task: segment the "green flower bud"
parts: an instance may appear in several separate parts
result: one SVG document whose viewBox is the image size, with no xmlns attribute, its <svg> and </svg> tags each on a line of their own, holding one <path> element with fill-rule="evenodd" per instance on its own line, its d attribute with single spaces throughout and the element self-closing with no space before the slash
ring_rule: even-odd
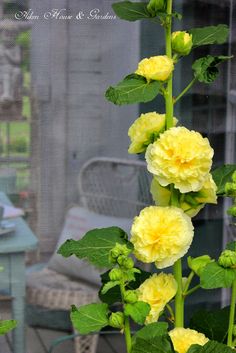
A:
<svg viewBox="0 0 236 353">
<path fill-rule="evenodd" d="M 125 302 L 130 303 L 134 303 L 138 301 L 138 296 L 136 291 L 134 290 L 127 290 L 124 295 L 124 298 Z"/>
<path fill-rule="evenodd" d="M 227 214 L 231 216 L 236 217 L 236 204 L 232 206 L 227 210 Z"/>
<path fill-rule="evenodd" d="M 111 262 L 116 262 L 117 258 L 121 255 L 127 256 L 131 253 L 131 249 L 130 249 L 125 245 L 121 245 L 123 244 L 116 243 L 115 247 L 110 251 L 110 256 Z"/>
<path fill-rule="evenodd" d="M 200 276 L 202 271 L 206 265 L 212 261 L 209 255 L 203 255 L 195 258 L 192 258 L 190 255 L 187 260 L 189 268 L 193 271 L 199 276 Z"/>
<path fill-rule="evenodd" d="M 178 31 L 172 33 L 172 48 L 174 52 L 182 56 L 187 55 L 190 53 L 193 44 L 192 41 L 192 35 L 184 31 Z"/>
<path fill-rule="evenodd" d="M 227 182 L 225 185 L 225 192 L 227 196 L 235 197 L 236 195 L 236 184 L 234 181 L 233 183 Z"/>
<path fill-rule="evenodd" d="M 127 258 L 126 256 L 122 255 L 120 256 L 119 256 L 117 260 L 118 264 L 126 269 L 130 269 L 133 268 L 134 264 L 134 260 L 133 262 L 132 258 Z"/>
<path fill-rule="evenodd" d="M 117 281 L 121 279 L 123 274 L 122 275 L 122 270 L 118 268 L 116 268 L 112 269 L 109 273 L 109 277 L 111 281 Z"/>
<path fill-rule="evenodd" d="M 150 14 L 154 17 L 160 12 L 165 11 L 166 7 L 166 0 L 150 0 L 147 6 L 147 9 Z"/>
<path fill-rule="evenodd" d="M 115 312 L 117 313 L 112 313 L 109 318 L 109 325 L 112 327 L 122 329 L 124 326 L 124 314 L 121 312 Z"/>
<path fill-rule="evenodd" d="M 221 254 L 218 260 L 219 265 L 225 268 L 236 268 L 236 252 L 234 251 L 228 250 L 224 250 Z"/>
</svg>

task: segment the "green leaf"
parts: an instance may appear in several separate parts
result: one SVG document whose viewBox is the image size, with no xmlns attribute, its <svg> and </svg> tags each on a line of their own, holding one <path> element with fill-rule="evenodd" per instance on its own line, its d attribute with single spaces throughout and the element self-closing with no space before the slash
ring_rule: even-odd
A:
<svg viewBox="0 0 236 353">
<path fill-rule="evenodd" d="M 190 321 L 190 328 L 191 328 L 206 335 L 209 339 L 224 343 L 227 336 L 228 330 L 229 311 L 229 307 L 224 307 L 226 308 L 211 311 L 207 311 L 203 309 L 196 312 L 193 316 Z"/>
<path fill-rule="evenodd" d="M 233 174 L 236 170 L 236 164 L 227 164 L 229 165 L 224 165 L 215 169 L 212 173 L 212 176 L 217 186 L 217 195 L 221 196 L 225 195 L 225 185 L 227 182 L 231 182 L 232 176 Z"/>
<path fill-rule="evenodd" d="M 96 332 L 100 330 L 104 327 L 108 325 L 108 305 L 103 303 L 99 303 L 97 304 L 90 304 L 77 308 L 73 305 L 71 310 L 71 314 L 70 315 L 73 326 L 80 334 L 87 334 L 92 332 Z"/>
<path fill-rule="evenodd" d="M 125 304 L 124 308 L 124 312 L 126 316 L 130 316 L 133 320 L 134 321 L 139 324 L 142 325 L 144 324 L 146 318 L 150 311 L 150 306 L 148 303 L 140 301 L 135 302 L 137 303 L 129 304 Z"/>
<path fill-rule="evenodd" d="M 65 257 L 68 257 L 74 255 L 82 259 L 87 259 L 91 263 L 99 267 L 111 267 L 109 260 L 109 256 L 110 250 L 114 247 L 116 243 L 125 244 L 131 246 L 127 239 L 127 234 L 121 229 L 117 227 L 111 227 L 107 228 L 95 229 L 86 233 L 82 239 L 78 241 L 72 239 L 68 240 L 59 248 L 58 253 Z"/>
<path fill-rule="evenodd" d="M 156 97 L 159 92 L 161 85 L 159 81 L 152 81 L 148 83 L 146 79 L 142 76 L 136 74 L 132 74 L 127 76 L 120 82 L 114 87 L 109 87 L 105 94 L 106 99 L 112 102 L 117 105 L 131 104 L 136 103 L 147 102 L 152 100 Z"/>
<path fill-rule="evenodd" d="M 133 346 L 132 347 L 131 353 L 173 353 L 175 352 L 170 337 L 167 335 L 164 335 L 160 336 L 156 336 L 153 338 L 149 338 L 145 337 L 141 338 L 137 337 Z"/>
<path fill-rule="evenodd" d="M 148 2 L 137 2 L 123 1 L 121 2 L 114 3 L 113 2 L 112 7 L 116 15 L 120 18 L 124 20 L 131 21 L 141 20 L 144 19 L 148 19 L 152 17 L 150 13 L 148 12 L 147 7 Z"/>
<path fill-rule="evenodd" d="M 101 301 L 106 303 L 110 305 L 122 301 L 121 297 L 120 288 L 118 285 L 109 290 L 107 293 L 103 294 L 102 291 L 102 287 L 99 293 L 99 297 Z M 138 273 L 134 273 L 135 281 L 130 282 L 127 286 L 127 289 L 135 290 L 136 289 L 148 278 L 151 276 L 151 273 L 138 269 L 142 272 Z M 108 271 L 101 275 L 101 280 L 103 285 L 110 281 L 109 275 L 109 271 Z"/>
<path fill-rule="evenodd" d="M 235 251 L 236 253 L 236 241 L 233 241 L 231 242 L 226 245 L 226 249 L 228 250 Z"/>
<path fill-rule="evenodd" d="M 204 268 L 200 275 L 200 284 L 202 288 L 207 289 L 224 288 L 230 288 L 233 282 L 236 277 L 236 270 L 228 268 L 224 268 L 220 266 L 217 262 L 212 262 L 208 264 L 204 267 Z"/>
<path fill-rule="evenodd" d="M 111 289 L 117 286 L 118 285 L 120 285 L 120 281 L 109 281 L 111 282 L 107 282 L 106 285 L 105 283 L 101 290 L 101 294 L 105 294 Z"/>
<path fill-rule="evenodd" d="M 208 83 L 210 83 L 214 81 L 217 77 L 219 73 L 217 66 L 221 63 L 232 58 L 229 56 L 214 56 L 208 55 L 208 56 L 198 59 L 193 63 L 192 67 L 194 71 L 194 75 L 197 80 L 201 82 Z"/>
<path fill-rule="evenodd" d="M 4 335 L 13 329 L 17 326 L 17 321 L 15 320 L 3 320 L 5 321 L 0 321 L 0 335 Z"/>
<path fill-rule="evenodd" d="M 218 26 L 211 26 L 200 28 L 194 28 L 188 31 L 192 35 L 193 47 L 198 47 L 203 45 L 216 44 L 222 44 L 226 42 L 228 37 L 229 31 L 229 29 L 227 25 L 223 24 L 219 24 Z"/>
<path fill-rule="evenodd" d="M 235 352 L 233 349 L 221 343 L 220 343 L 213 341 L 208 341 L 204 346 L 196 345 L 192 345 L 187 352 L 188 353 L 231 353 Z"/>
<path fill-rule="evenodd" d="M 139 338 L 149 340 L 151 340 L 158 336 L 161 336 L 167 334 L 168 326 L 169 325 L 165 322 L 156 322 L 145 326 L 133 335 L 132 340 L 133 346 L 136 342 L 136 339 Z"/>
</svg>

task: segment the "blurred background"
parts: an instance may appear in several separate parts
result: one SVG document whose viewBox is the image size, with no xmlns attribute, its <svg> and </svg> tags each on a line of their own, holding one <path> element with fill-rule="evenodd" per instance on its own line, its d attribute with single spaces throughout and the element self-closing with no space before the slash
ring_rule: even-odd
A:
<svg viewBox="0 0 236 353">
<path fill-rule="evenodd" d="M 0 0 L 0 190 L 6 193 L 15 205 L 24 208 L 27 222 L 39 240 L 38 250 L 27 257 L 27 263 L 44 262 L 49 259 L 54 250 L 61 232 L 68 207 L 72 204 L 80 204 L 81 198 L 78 189 L 78 175 L 82 167 L 90 158 L 99 157 L 143 160 L 141 156 L 129 156 L 127 150 L 129 143 L 127 131 L 132 122 L 143 112 L 153 111 L 164 112 L 162 97 L 157 97 L 151 104 L 117 107 L 104 100 L 104 93 L 107 87 L 114 84 L 135 70 L 139 59 L 164 53 L 163 29 L 147 21 L 130 23 L 119 19 L 95 19 L 94 14 L 114 16 L 110 0 L 23 0 L 7 1 Z M 214 166 L 236 162 L 236 58 L 221 66 L 219 78 L 211 85 L 195 84 L 190 92 L 176 105 L 175 114 L 181 124 L 199 131 L 208 138 L 215 151 Z M 225 23 L 230 27 L 230 37 L 226 44 L 219 46 L 205 46 L 197 49 L 190 55 L 179 62 L 175 70 L 174 95 L 178 95 L 192 79 L 191 65 L 197 58 L 207 55 L 236 55 L 236 0 L 174 0 L 175 10 L 183 14 L 183 21 L 174 20 L 174 30 L 186 29 Z M 213 256 L 218 256 L 223 245 L 234 236 L 231 225 L 232 221 L 224 214 L 229 202 L 219 200 L 219 205 L 206 207 L 194 220 L 196 235 L 190 252 L 194 256 L 209 252 Z M 202 293 L 192 297 L 191 306 L 202 306 L 211 307 L 227 301 L 227 292 L 217 292 L 207 294 Z M 135 186 L 135 191 L 138 196 L 141 190 Z M 113 185 L 118 194 L 119 185 Z M 131 217 L 122 213 L 121 217 Z"/>
</svg>

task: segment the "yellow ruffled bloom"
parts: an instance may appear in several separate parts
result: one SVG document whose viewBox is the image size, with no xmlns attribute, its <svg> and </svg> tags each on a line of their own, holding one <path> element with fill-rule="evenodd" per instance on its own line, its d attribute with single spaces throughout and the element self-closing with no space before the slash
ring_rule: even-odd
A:
<svg viewBox="0 0 236 353">
<path fill-rule="evenodd" d="M 165 55 L 161 56 L 156 56 L 148 58 L 142 59 L 138 65 L 138 69 L 134 72 L 137 74 L 143 76 L 147 79 L 147 81 L 155 80 L 160 81 L 165 81 L 168 79 L 174 68 L 173 60 L 169 58 Z"/>
<path fill-rule="evenodd" d="M 167 207 L 150 206 L 145 208 L 141 211 L 139 216 L 135 217 L 131 230 L 131 241 L 134 246 L 134 253 L 137 259 L 145 263 L 150 263 L 155 262 L 156 267 L 161 269 L 172 265 L 187 252 L 191 244 L 193 237 L 193 226 L 190 218 L 179 208 L 171 206 Z"/>
<path fill-rule="evenodd" d="M 151 309 L 146 319 L 145 324 L 149 324 L 158 320 L 160 314 L 164 309 L 165 305 L 174 297 L 177 291 L 177 283 L 174 278 L 172 274 L 159 273 L 161 274 L 155 274 L 151 276 L 151 277 L 144 281 L 138 289 L 138 300 L 146 302 L 150 305 Z"/>
<path fill-rule="evenodd" d="M 208 175 L 204 183 L 202 188 L 197 192 L 191 192 L 180 195 L 179 200 L 179 207 L 183 209 L 183 210 L 188 216 L 192 217 L 196 216 L 199 212 L 205 205 L 207 203 L 213 204 L 217 204 L 217 196 L 216 194 L 217 188 L 211 174 Z M 153 198 L 157 206 L 168 206 L 170 202 L 171 194 L 170 188 L 161 186 L 155 176 L 152 181 L 150 190 Z"/>
<path fill-rule="evenodd" d="M 191 345 L 196 344 L 203 346 L 204 345 L 210 340 L 203 334 L 191 329 L 180 328 L 176 328 L 169 332 L 169 337 L 170 335 L 175 351 L 178 353 L 185 353 L 187 352 Z"/>
<path fill-rule="evenodd" d="M 150 113 L 141 114 L 141 116 L 137 119 L 135 121 L 130 127 L 128 131 L 128 136 L 130 137 L 131 143 L 128 152 L 131 154 L 135 154 L 139 153 L 144 152 L 149 144 L 152 143 L 159 137 L 160 133 L 164 131 L 166 119 L 164 114 L 159 114 L 155 112 L 148 112 Z M 178 120 L 174 117 L 174 124 L 175 126 Z"/>
<path fill-rule="evenodd" d="M 161 134 L 159 139 L 152 144 L 149 145 L 146 151 L 146 155 L 147 167 L 150 172 L 155 175 L 157 179 L 162 186 L 166 186 L 172 183 L 174 184 L 175 188 L 179 189 L 181 193 L 186 193 L 192 191 L 199 191 L 203 186 L 209 173 L 212 163 L 212 159 L 214 151 L 211 147 L 207 138 L 203 138 L 199 132 L 191 131 L 184 127 L 174 127 Z"/>
</svg>

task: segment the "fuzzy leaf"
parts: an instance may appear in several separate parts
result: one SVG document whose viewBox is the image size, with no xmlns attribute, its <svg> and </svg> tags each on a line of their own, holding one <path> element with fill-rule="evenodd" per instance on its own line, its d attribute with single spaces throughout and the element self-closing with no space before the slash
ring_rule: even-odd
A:
<svg viewBox="0 0 236 353">
<path fill-rule="evenodd" d="M 214 353 L 231 353 L 235 352 L 234 350 L 224 344 L 213 341 L 208 341 L 204 346 L 196 345 L 192 345 L 187 352 L 188 353 Z"/>
<path fill-rule="evenodd" d="M 163 335 L 159 336 L 156 336 L 153 338 L 144 337 L 142 338 L 137 337 L 131 351 L 131 353 L 173 353 L 175 352 L 170 337 L 167 335 Z"/>
<path fill-rule="evenodd" d="M 224 307 L 226 308 L 211 311 L 207 311 L 203 309 L 196 312 L 193 316 L 190 321 L 190 328 L 191 328 L 206 335 L 209 339 L 217 341 L 223 343 L 227 336 L 228 329 L 229 311 L 229 307 Z"/>
<path fill-rule="evenodd" d="M 4 335 L 13 329 L 17 326 L 17 321 L 15 320 L 3 320 L 5 321 L 0 321 L 0 335 Z"/>
<path fill-rule="evenodd" d="M 198 59 L 193 63 L 192 67 L 194 71 L 194 75 L 197 80 L 201 82 L 208 83 L 210 83 L 214 81 L 217 77 L 219 73 L 217 66 L 221 63 L 227 60 L 231 59 L 231 57 L 229 56 L 214 56 L 208 55 L 208 56 Z"/>
<path fill-rule="evenodd" d="M 135 344 L 137 338 L 145 339 L 147 340 L 151 340 L 158 336 L 161 336 L 167 334 L 168 326 L 169 325 L 165 322 L 154 322 L 156 323 L 152 323 L 145 326 L 141 329 L 135 333 L 132 339 L 133 344 Z"/>
<path fill-rule="evenodd" d="M 130 316 L 133 320 L 134 321 L 139 324 L 142 325 L 144 324 L 146 318 L 150 311 L 150 306 L 149 304 L 142 301 L 137 301 L 136 303 L 130 304 L 125 304 L 124 308 L 124 312 L 126 316 Z"/>
<path fill-rule="evenodd" d="M 231 182 L 232 176 L 233 174 L 236 170 L 236 164 L 227 164 L 229 165 L 224 165 L 215 169 L 212 173 L 212 176 L 217 186 L 217 195 L 221 196 L 225 195 L 225 185 L 227 182 Z"/>
<path fill-rule="evenodd" d="M 193 47 L 198 47 L 203 45 L 216 44 L 222 44 L 226 42 L 229 33 L 229 29 L 227 25 L 223 24 L 219 24 L 218 26 L 211 26 L 200 28 L 194 28 L 188 31 L 192 35 Z"/>
<path fill-rule="evenodd" d="M 72 306 L 71 313 L 70 315 L 73 326 L 80 334 L 87 334 L 93 332 L 99 331 L 100 330 L 104 327 L 108 325 L 108 305 L 103 303 L 99 303 L 97 304 L 90 304 L 83 306 L 79 308 L 76 308 L 76 306 Z"/>
<path fill-rule="evenodd" d="M 105 294 L 111 289 L 118 285 L 120 285 L 120 282 L 118 281 L 110 281 L 105 284 L 103 286 L 101 290 L 101 294 Z"/>
<path fill-rule="evenodd" d="M 137 2 L 124 1 L 120 2 L 112 3 L 112 7 L 116 15 L 121 19 L 129 21 L 133 21 L 151 18 L 151 14 L 148 12 L 147 7 L 148 2 Z"/>
<path fill-rule="evenodd" d="M 116 243 L 125 244 L 131 246 L 127 239 L 127 234 L 121 229 L 117 227 L 111 227 L 107 228 L 95 229 L 86 233 L 82 239 L 77 241 L 72 239 L 68 240 L 59 248 L 58 253 L 65 257 L 68 257 L 74 255 L 81 259 L 87 259 L 91 263 L 98 267 L 106 267 L 110 268 L 109 257 L 110 250 L 114 247 Z"/>
<path fill-rule="evenodd" d="M 217 262 L 212 262 L 208 264 L 207 264 L 204 268 L 200 275 L 200 283 L 202 288 L 207 289 L 224 288 L 230 288 L 233 282 L 236 277 L 236 270 L 228 268 L 224 268 L 220 266 Z"/>
<path fill-rule="evenodd" d="M 127 76 L 120 82 L 114 87 L 109 87 L 106 92 L 105 96 L 107 100 L 112 102 L 117 105 L 131 104 L 136 103 L 147 102 L 153 100 L 158 94 L 161 86 L 160 82 L 156 81 L 152 81 L 148 83 L 146 79 L 138 74 L 132 74 Z"/>
</svg>

